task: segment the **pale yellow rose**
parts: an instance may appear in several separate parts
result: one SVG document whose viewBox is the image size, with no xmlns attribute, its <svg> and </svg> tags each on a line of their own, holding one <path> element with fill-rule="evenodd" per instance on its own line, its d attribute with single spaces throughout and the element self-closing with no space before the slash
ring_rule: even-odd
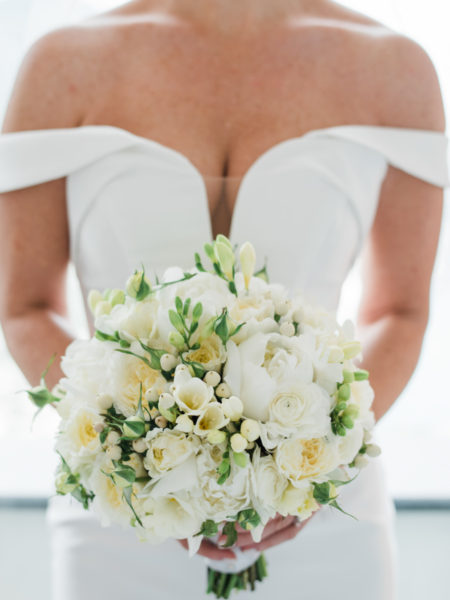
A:
<svg viewBox="0 0 450 600">
<path fill-rule="evenodd" d="M 226 358 L 226 351 L 220 338 L 216 334 L 212 334 L 201 342 L 198 349 L 186 352 L 183 357 L 187 361 L 193 361 L 201 363 L 207 371 L 219 371 Z"/>
<path fill-rule="evenodd" d="M 305 479 L 316 479 L 331 471 L 339 465 L 339 457 L 334 444 L 330 444 L 323 438 L 304 439 L 298 438 L 286 440 L 279 445 L 275 453 L 275 459 L 279 469 L 294 484 Z"/>
<path fill-rule="evenodd" d="M 149 448 L 144 459 L 144 465 L 151 477 L 158 477 L 182 463 L 190 457 L 195 452 L 197 439 L 187 435 L 182 432 L 174 430 L 168 430 L 162 431 L 152 430 L 147 436 Z"/>
</svg>

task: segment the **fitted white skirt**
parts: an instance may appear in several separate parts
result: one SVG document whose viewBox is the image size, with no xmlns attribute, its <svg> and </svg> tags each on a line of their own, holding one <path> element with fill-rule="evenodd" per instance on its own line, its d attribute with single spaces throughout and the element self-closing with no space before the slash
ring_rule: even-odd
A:
<svg viewBox="0 0 450 600">
<path fill-rule="evenodd" d="M 270 576 L 259 585 L 256 592 L 239 592 L 236 599 L 271 600 L 281 595 L 284 600 L 328 600 L 332 598 L 351 600 L 397 600 L 397 549 L 394 529 L 395 523 L 395 508 L 386 488 L 385 474 L 381 457 L 372 460 L 353 483 L 340 489 L 340 504 L 344 509 L 357 517 L 357 521 L 329 507 L 322 507 L 295 538 L 265 552 Z M 157 546 L 138 541 L 133 531 L 126 531 L 117 526 L 102 527 L 95 515 L 68 497 L 51 498 L 47 514 L 52 543 L 52 578 L 53 600 L 96 600 L 103 598 L 110 600 L 202 600 L 212 597 L 206 595 L 206 570 L 202 557 L 189 558 L 185 549 L 172 540 Z"/>
</svg>

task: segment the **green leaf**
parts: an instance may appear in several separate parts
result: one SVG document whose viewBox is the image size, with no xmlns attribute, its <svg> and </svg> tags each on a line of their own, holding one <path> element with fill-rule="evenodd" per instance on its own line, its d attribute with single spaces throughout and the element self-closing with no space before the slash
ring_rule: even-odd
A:
<svg viewBox="0 0 450 600">
<path fill-rule="evenodd" d="M 96 330 L 95 334 L 95 338 L 101 341 L 108 341 L 117 342 L 119 341 L 116 335 L 113 336 L 99 330 Z"/>
<path fill-rule="evenodd" d="M 237 519 L 238 522 L 242 528 L 248 530 L 252 529 L 260 524 L 261 520 L 259 515 L 255 509 L 246 509 L 239 512 Z"/>
<path fill-rule="evenodd" d="M 254 276 L 262 279 L 268 283 L 269 283 L 269 278 L 267 270 L 267 265 L 265 264 L 262 268 L 254 273 Z"/>
<path fill-rule="evenodd" d="M 356 371 L 353 374 L 356 381 L 360 381 L 365 380 L 369 378 L 369 372 L 366 370 L 361 370 L 363 369 Z"/>
<path fill-rule="evenodd" d="M 40 385 L 26 391 L 32 402 L 40 409 L 44 407 L 49 404 L 60 401 L 60 399 L 52 394 L 45 385 Z"/>
<path fill-rule="evenodd" d="M 342 509 L 335 500 L 330 502 L 330 506 L 331 506 L 337 509 L 344 514 L 356 520 L 360 520 L 358 518 L 353 515 L 349 513 L 348 513 Z"/>
<path fill-rule="evenodd" d="M 330 486 L 329 482 L 317 483 L 313 482 L 314 491 L 313 492 L 313 496 L 318 503 L 323 505 L 327 504 L 331 501 L 330 494 Z"/>
<path fill-rule="evenodd" d="M 201 302 L 199 302 L 194 306 L 193 310 L 192 317 L 195 322 L 199 320 L 203 311 L 203 307 Z"/>
<path fill-rule="evenodd" d="M 135 518 L 141 527 L 143 527 L 142 521 L 141 520 L 137 514 L 133 506 L 132 501 L 133 490 L 131 485 L 123 489 L 123 496 L 128 505 L 132 511 Z"/>
<path fill-rule="evenodd" d="M 171 323 L 180 334 L 184 335 L 185 333 L 185 329 L 182 318 L 181 318 L 179 314 L 172 309 L 169 309 L 168 314 L 169 312 L 169 319 Z"/>
<path fill-rule="evenodd" d="M 198 271 L 202 272 L 206 272 L 206 271 L 202 264 L 200 256 L 198 253 L 195 253 L 194 255 L 195 261 L 195 265 L 198 270 Z"/>
<path fill-rule="evenodd" d="M 229 337 L 231 337 L 237 334 L 240 330 L 246 323 L 244 322 L 242 323 L 240 323 L 233 331 L 230 335 Z"/>
<path fill-rule="evenodd" d="M 236 286 L 234 281 L 229 281 L 228 285 L 230 292 L 237 296 L 237 291 Z"/>
<path fill-rule="evenodd" d="M 224 526 L 222 532 L 224 536 L 225 534 L 227 538 L 225 542 L 222 547 L 226 548 L 231 546 L 237 541 L 238 535 L 235 526 L 235 522 L 229 521 L 231 522 L 226 522 Z"/>
<path fill-rule="evenodd" d="M 219 530 L 218 524 L 212 520 L 210 518 L 209 520 L 205 520 L 202 524 L 200 530 L 195 536 L 202 535 L 205 537 L 211 537 L 217 534 Z"/>
<path fill-rule="evenodd" d="M 233 452 L 233 457 L 234 461 L 239 467 L 243 468 L 247 465 L 248 459 L 248 455 L 246 452 L 242 452 L 238 453 L 237 452 Z"/>
<path fill-rule="evenodd" d="M 88 492 L 81 484 L 70 494 L 83 505 L 83 508 L 87 510 L 89 507 L 89 503 L 94 499 L 95 495 L 91 492 Z"/>
<path fill-rule="evenodd" d="M 183 310 L 183 303 L 180 297 L 176 295 L 175 300 L 175 305 L 177 312 L 181 314 Z"/>
<path fill-rule="evenodd" d="M 161 370 L 161 365 L 160 360 L 163 355 L 167 353 L 167 350 L 159 349 L 155 349 L 150 347 L 145 344 L 139 339 L 139 343 L 144 350 L 150 355 L 150 366 L 155 370 Z"/>
<path fill-rule="evenodd" d="M 195 377 L 197 377 L 202 378 L 204 375 L 206 370 L 202 364 L 196 361 L 187 361 L 183 360 L 184 364 L 191 366 L 194 372 Z"/>
<path fill-rule="evenodd" d="M 217 473 L 220 475 L 217 482 L 220 486 L 227 480 L 231 473 L 231 466 L 229 456 L 229 452 L 228 450 L 223 453 L 222 457 L 222 461 L 217 468 Z"/>
<path fill-rule="evenodd" d="M 189 309 L 191 302 L 191 298 L 187 298 L 185 301 L 183 309 L 183 316 L 185 317 L 188 315 Z"/>
<path fill-rule="evenodd" d="M 150 362 L 147 358 L 140 355 L 131 351 L 119 348 L 115 351 L 120 352 L 126 354 L 131 355 L 143 361 L 145 364 L 151 368 L 153 368 L 151 363 Z"/>
<path fill-rule="evenodd" d="M 224 308 L 222 314 L 217 318 L 214 326 L 214 330 L 221 340 L 224 346 L 225 346 L 227 342 L 229 337 L 229 333 L 227 321 L 227 310 L 228 309 Z"/>
<path fill-rule="evenodd" d="M 150 293 L 151 289 L 146 280 L 145 275 L 145 271 L 143 267 L 142 269 L 142 273 L 140 281 L 138 290 L 136 294 L 136 299 L 137 301 L 141 301 L 145 299 Z"/>
</svg>

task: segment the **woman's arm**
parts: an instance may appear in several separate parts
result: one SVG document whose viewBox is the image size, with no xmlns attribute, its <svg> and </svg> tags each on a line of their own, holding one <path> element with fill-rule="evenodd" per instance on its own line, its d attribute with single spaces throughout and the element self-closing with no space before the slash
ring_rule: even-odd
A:
<svg viewBox="0 0 450 600">
<path fill-rule="evenodd" d="M 361 365 L 370 372 L 370 380 L 375 392 L 373 407 L 376 419 L 380 419 L 393 404 L 408 382 L 417 364 L 428 320 L 430 284 L 441 225 L 443 190 L 390 166 L 381 191 L 377 213 L 362 255 L 363 291 L 357 322 L 358 335 L 363 347 L 363 360 Z M 386 125 L 446 132 L 445 115 L 439 82 L 433 65 L 423 49 L 409 39 L 400 38 L 395 40 L 387 57 L 398 56 L 403 66 L 400 70 L 397 66 L 386 89 L 383 118 Z M 425 161 L 434 158 L 424 156 Z"/>
<path fill-rule="evenodd" d="M 65 196 L 65 178 L 0 195 L 0 318 L 9 350 L 30 383 L 37 385 L 40 375 L 54 352 L 60 357 L 72 339 L 67 318 L 65 291 L 66 274 L 69 257 L 68 229 Z M 70 33 L 59 29 L 44 36 L 31 47 L 24 59 L 18 73 L 2 128 L 2 133 L 29 130 L 76 126 L 80 119 L 81 100 L 79 93 L 73 93 L 79 81 L 70 52 L 64 44 Z M 50 388 L 62 375 L 57 359 L 46 378 Z"/>
</svg>

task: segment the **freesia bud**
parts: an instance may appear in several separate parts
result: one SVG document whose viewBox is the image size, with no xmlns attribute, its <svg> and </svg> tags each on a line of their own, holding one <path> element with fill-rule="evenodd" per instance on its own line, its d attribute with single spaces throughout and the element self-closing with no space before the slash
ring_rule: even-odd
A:
<svg viewBox="0 0 450 600">
<path fill-rule="evenodd" d="M 368 458 L 362 455 L 357 455 L 355 459 L 354 460 L 354 464 L 356 468 L 361 469 L 365 467 L 369 464 Z"/>
<path fill-rule="evenodd" d="M 106 394 L 99 394 L 97 397 L 97 405 L 100 411 L 101 410 L 105 410 L 109 409 L 112 405 L 113 403 L 113 399 L 110 395 Z"/>
<path fill-rule="evenodd" d="M 217 397 L 222 398 L 229 398 L 232 394 L 231 388 L 230 387 L 227 383 L 223 382 L 217 386 L 215 390 L 215 393 Z"/>
<path fill-rule="evenodd" d="M 112 460 L 118 460 L 120 459 L 122 455 L 122 451 L 120 447 L 121 446 L 115 445 L 113 446 L 109 446 L 106 450 L 106 455 Z"/>
<path fill-rule="evenodd" d="M 77 477 L 70 473 L 64 471 L 60 471 L 56 476 L 55 485 L 57 493 L 62 495 L 69 494 L 75 490 L 79 485 Z"/>
<path fill-rule="evenodd" d="M 95 317 L 99 317 L 110 313 L 112 308 L 111 304 L 107 301 L 105 300 L 101 300 L 96 304 L 95 311 L 94 310 Z"/>
<path fill-rule="evenodd" d="M 352 341 L 354 342 L 349 342 L 343 345 L 342 349 L 344 353 L 344 357 L 347 361 L 348 360 L 352 359 L 359 355 L 361 351 L 361 346 L 360 342 L 356 341 Z"/>
<path fill-rule="evenodd" d="M 184 414 L 180 414 L 176 419 L 176 424 L 174 428 L 175 429 L 182 432 L 186 433 L 190 433 L 192 432 L 194 428 L 194 424 L 192 420 L 188 415 Z"/>
<path fill-rule="evenodd" d="M 258 422 L 252 419 L 247 419 L 242 422 L 240 431 L 242 436 L 249 442 L 253 442 L 260 437 L 261 430 Z"/>
<path fill-rule="evenodd" d="M 107 299 L 113 307 L 119 304 L 124 304 L 125 302 L 125 294 L 123 290 L 117 289 L 113 289 L 115 290 L 111 290 L 109 294 Z"/>
<path fill-rule="evenodd" d="M 235 262 L 235 258 L 234 253 L 231 247 L 223 242 L 219 241 L 214 243 L 214 249 L 216 257 L 222 270 L 229 280 L 233 280 L 233 267 Z"/>
<path fill-rule="evenodd" d="M 89 292 L 88 297 L 88 305 L 92 313 L 95 314 L 95 309 L 98 303 L 103 300 L 102 295 L 99 291 L 94 289 Z"/>
<path fill-rule="evenodd" d="M 174 406 L 175 402 L 175 398 L 170 394 L 165 392 L 160 395 L 158 405 L 159 410 L 162 414 L 162 411 L 168 410 Z"/>
<path fill-rule="evenodd" d="M 159 398 L 159 391 L 156 386 L 154 386 L 146 391 L 144 395 L 145 401 L 148 403 L 152 402 L 156 402 Z"/>
<path fill-rule="evenodd" d="M 146 441 L 142 438 L 138 438 L 140 439 L 133 440 L 132 445 L 134 451 L 138 453 L 143 453 L 147 451 L 148 447 Z"/>
<path fill-rule="evenodd" d="M 131 439 L 135 439 L 139 438 L 143 436 L 145 432 L 145 421 L 141 418 L 137 416 L 131 416 L 126 419 L 123 424 L 123 432 L 124 436 Z"/>
<path fill-rule="evenodd" d="M 105 440 L 106 444 L 111 446 L 115 445 L 119 442 L 120 436 L 118 432 L 113 430 L 109 432 Z"/>
<path fill-rule="evenodd" d="M 216 430 L 212 430 L 208 433 L 207 438 L 208 442 L 212 444 L 219 444 L 223 443 L 226 439 L 226 433 L 223 431 L 215 429 Z"/>
<path fill-rule="evenodd" d="M 167 372 L 172 370 L 172 369 L 176 367 L 179 362 L 179 361 L 178 357 L 177 357 L 172 354 L 167 353 L 163 355 L 162 355 L 160 359 L 161 369 Z"/>
<path fill-rule="evenodd" d="M 242 452 L 246 449 L 247 445 L 247 439 L 242 436 L 241 434 L 237 433 L 236 433 L 231 436 L 230 441 L 231 446 L 233 451 L 238 453 Z"/>
<path fill-rule="evenodd" d="M 243 404 L 241 400 L 236 396 L 231 396 L 222 400 L 222 406 L 225 416 L 229 418 L 232 421 L 238 421 L 242 417 L 243 411 Z"/>
<path fill-rule="evenodd" d="M 172 330 L 169 335 L 168 340 L 169 338 L 169 343 L 179 350 L 183 349 L 185 345 L 185 341 L 183 337 L 178 331 L 174 330 Z"/>
<path fill-rule="evenodd" d="M 163 429 L 167 426 L 168 422 L 168 421 L 164 416 L 160 415 L 155 419 L 155 423 L 159 428 Z"/>
<path fill-rule="evenodd" d="M 275 313 L 281 316 L 283 316 L 287 314 L 289 310 L 290 306 L 290 304 L 288 300 L 284 300 L 276 304 L 275 309 Z"/>
<path fill-rule="evenodd" d="M 280 334 L 288 337 L 292 337 L 295 333 L 295 328 L 292 322 L 283 322 L 280 326 Z"/>
<path fill-rule="evenodd" d="M 130 276 L 126 283 L 126 292 L 130 297 L 135 298 L 137 297 L 142 285 L 142 279 L 144 279 L 144 285 L 148 286 L 148 289 L 150 292 L 151 286 L 149 279 L 144 275 L 142 271 L 137 271 L 132 275 Z"/>
<path fill-rule="evenodd" d="M 366 453 L 368 456 L 373 458 L 379 456 L 381 453 L 381 449 L 378 445 L 374 444 L 368 444 L 366 448 Z"/>
<path fill-rule="evenodd" d="M 242 273 L 244 278 L 245 288 L 248 289 L 255 269 L 256 261 L 256 255 L 255 250 L 253 246 L 250 242 L 245 242 L 240 249 L 240 261 Z"/>
<path fill-rule="evenodd" d="M 207 385 L 214 387 L 218 386 L 221 381 L 221 378 L 219 374 L 215 371 L 209 371 L 204 375 L 203 379 Z"/>
</svg>

